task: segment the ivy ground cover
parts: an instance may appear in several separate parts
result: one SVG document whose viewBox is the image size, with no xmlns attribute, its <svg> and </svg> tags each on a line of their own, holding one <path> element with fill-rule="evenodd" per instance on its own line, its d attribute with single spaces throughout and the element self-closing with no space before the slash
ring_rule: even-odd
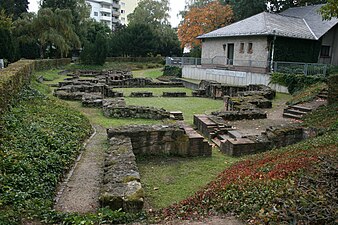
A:
<svg viewBox="0 0 338 225">
<path fill-rule="evenodd" d="M 0 224 L 10 224 L 23 223 L 28 219 L 37 217 L 41 218 L 43 214 L 52 208 L 55 194 L 56 185 L 66 170 L 69 169 L 81 149 L 83 141 L 88 137 L 91 132 L 91 127 L 87 119 L 79 113 L 68 108 L 57 100 L 48 98 L 37 91 L 30 88 L 25 88 L 20 94 L 17 101 L 5 115 L 1 115 L 0 125 L 1 129 L 0 138 Z"/>
</svg>

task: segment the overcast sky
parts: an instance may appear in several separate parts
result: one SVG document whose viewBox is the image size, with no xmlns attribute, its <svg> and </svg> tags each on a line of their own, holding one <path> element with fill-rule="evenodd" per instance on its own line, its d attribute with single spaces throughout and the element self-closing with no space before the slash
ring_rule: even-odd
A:
<svg viewBox="0 0 338 225">
<path fill-rule="evenodd" d="M 170 17 L 170 22 L 173 27 L 177 27 L 178 24 L 180 20 L 181 19 L 177 17 L 178 12 L 183 10 L 185 5 L 185 1 L 183 0 L 170 0 L 170 4 L 171 10 L 170 14 L 171 18 Z M 29 11 L 32 12 L 36 12 L 38 9 L 38 4 L 39 0 L 29 0 L 30 4 L 29 5 Z"/>
</svg>

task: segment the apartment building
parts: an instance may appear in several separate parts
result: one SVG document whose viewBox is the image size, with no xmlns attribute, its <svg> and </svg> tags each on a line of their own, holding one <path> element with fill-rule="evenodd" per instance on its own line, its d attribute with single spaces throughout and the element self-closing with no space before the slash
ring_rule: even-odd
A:
<svg viewBox="0 0 338 225">
<path fill-rule="evenodd" d="M 120 13 L 121 12 L 120 18 L 121 24 L 126 25 L 129 23 L 127 16 L 133 12 L 137 6 L 140 1 L 141 0 L 120 0 L 121 9 Z"/>
<path fill-rule="evenodd" d="M 90 17 L 94 19 L 99 22 L 101 22 L 107 24 L 110 29 L 114 30 L 115 26 L 118 24 L 126 25 L 128 24 L 128 20 L 127 16 L 134 11 L 140 0 L 86 0 L 87 3 L 91 5 L 91 10 Z"/>
<path fill-rule="evenodd" d="M 119 18 L 120 14 L 120 7 L 121 9 L 120 3 L 119 5 L 120 0 L 86 0 L 87 3 L 91 5 L 91 10 L 90 17 L 94 19 L 99 22 L 105 23 L 110 29 L 114 29 L 115 26 L 120 22 Z"/>
</svg>

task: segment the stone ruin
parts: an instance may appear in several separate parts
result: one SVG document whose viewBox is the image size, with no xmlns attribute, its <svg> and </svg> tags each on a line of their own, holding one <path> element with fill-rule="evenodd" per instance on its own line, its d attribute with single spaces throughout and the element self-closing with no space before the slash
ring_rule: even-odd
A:
<svg viewBox="0 0 338 225">
<path fill-rule="evenodd" d="M 150 126 L 146 125 L 121 127 L 117 128 L 107 129 L 107 134 L 110 145 L 106 153 L 105 159 L 103 184 L 100 193 L 100 202 L 102 207 L 109 207 L 114 210 L 121 209 L 128 212 L 137 212 L 142 210 L 144 203 L 144 199 L 145 195 L 140 182 L 140 175 L 137 168 L 135 155 L 156 155 L 160 156 L 165 155 L 170 155 L 186 157 L 203 156 L 211 156 L 212 150 L 211 145 L 199 134 L 193 129 L 183 124 L 179 125 L 158 125 Z"/>
<path fill-rule="evenodd" d="M 269 87 L 264 85 L 254 85 L 240 86 L 236 86 L 225 84 L 220 83 L 215 81 L 206 80 L 202 80 L 198 86 L 198 89 L 193 92 L 193 95 L 197 97 L 204 97 L 216 99 L 221 99 L 225 96 L 235 97 L 242 96 L 250 96 L 257 95 L 262 96 L 267 99 L 272 100 L 275 96 L 276 92 Z"/>
<path fill-rule="evenodd" d="M 125 102 L 122 98 L 124 93 L 113 91 L 111 85 L 127 87 L 140 86 L 154 86 L 158 87 L 163 86 L 183 86 L 177 82 L 175 83 L 154 82 L 150 79 L 146 78 L 132 78 L 131 71 L 79 71 L 68 75 L 72 78 L 68 78 L 67 81 L 59 82 L 58 88 L 54 90 L 54 95 L 61 99 L 82 101 L 82 105 L 85 107 L 95 107 L 102 108 L 105 116 L 117 118 L 130 118 L 161 119 L 166 119 L 183 120 L 183 116 L 181 112 L 176 112 L 172 114 L 163 109 L 158 109 L 153 107 L 137 106 L 127 106 Z M 148 97 L 152 96 L 152 92 L 134 92 L 130 95 L 137 97 Z M 80 79 L 81 76 L 93 78 L 91 79 Z"/>
<path fill-rule="evenodd" d="M 264 85 L 233 86 L 231 86 L 213 81 L 208 81 L 204 80 L 199 83 L 199 89 L 193 92 L 193 96 L 206 97 L 217 99 L 223 98 L 224 104 L 224 109 L 220 111 L 213 112 L 212 115 L 216 116 L 221 117 L 226 120 L 258 119 L 263 119 L 268 117 L 265 112 L 260 109 L 272 108 L 272 101 L 277 93 L 269 87 Z"/>
<path fill-rule="evenodd" d="M 231 156 L 239 156 L 261 152 L 293 144 L 301 141 L 309 137 L 312 137 L 316 135 L 316 131 L 309 131 L 299 126 L 289 126 L 285 127 L 281 126 L 275 127 L 270 127 L 264 132 L 259 135 L 243 135 L 238 130 L 234 129 L 222 118 L 211 115 L 194 115 L 194 124 L 197 128 L 197 130 L 210 140 L 214 142 L 219 147 L 222 152 Z"/>
</svg>

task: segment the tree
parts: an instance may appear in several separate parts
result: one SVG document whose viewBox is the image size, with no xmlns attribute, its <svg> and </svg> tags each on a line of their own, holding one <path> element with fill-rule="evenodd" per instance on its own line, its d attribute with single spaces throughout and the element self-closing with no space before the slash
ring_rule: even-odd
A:
<svg viewBox="0 0 338 225">
<path fill-rule="evenodd" d="M 313 4 L 318 4 L 325 3 L 328 1 L 326 0 L 269 0 L 266 2 L 270 4 L 267 5 L 269 5 L 268 10 L 272 12 L 278 12 L 283 11 L 291 7 L 303 6 Z"/>
<path fill-rule="evenodd" d="M 18 40 L 22 45 L 27 44 L 35 44 L 39 47 L 40 57 L 43 58 L 49 54 L 49 57 L 63 57 L 67 55 L 72 48 L 80 48 L 80 42 L 78 37 L 74 31 L 72 23 L 72 16 L 70 10 L 62 10 L 58 9 L 54 12 L 48 8 L 44 9 L 40 9 L 37 15 L 30 13 L 24 14 L 22 18 L 21 18 L 14 22 L 16 36 Z"/>
<path fill-rule="evenodd" d="M 87 32 L 84 47 L 82 52 L 81 53 L 80 58 L 82 63 L 85 64 L 102 65 L 106 62 L 105 61 L 108 51 L 108 40 L 111 34 L 111 30 L 110 29 L 106 24 L 100 23 L 94 20 L 91 20 L 87 22 Z"/>
<path fill-rule="evenodd" d="M 338 4 L 337 0 L 328 0 L 327 4 L 321 7 L 320 11 L 322 15 L 325 20 L 329 20 L 333 18 L 334 17 L 338 18 Z"/>
<path fill-rule="evenodd" d="M 90 7 L 86 2 L 85 0 L 41 0 L 41 8 L 49 8 L 53 10 L 54 11 L 58 9 L 66 9 L 71 11 L 72 17 L 72 24 L 74 25 L 76 34 L 77 34 L 81 42 L 85 42 L 85 39 L 87 27 L 87 23 L 90 19 Z"/>
<path fill-rule="evenodd" d="M 196 39 L 196 37 L 203 34 L 219 28 L 229 24 L 233 21 L 233 11 L 229 5 L 221 5 L 219 1 L 214 1 L 201 7 L 192 7 L 186 14 L 184 18 L 182 23 L 178 26 L 178 36 L 181 42 L 181 47 L 192 47 L 200 45 L 200 40 Z"/>
<path fill-rule="evenodd" d="M 169 0 L 160 0 L 162 1 L 154 0 L 142 0 L 135 9 L 134 12 L 129 15 L 128 16 L 129 23 L 130 25 L 137 24 L 147 24 L 151 26 L 155 29 L 161 26 L 162 25 L 168 25 L 169 23 L 169 11 L 170 9 L 169 4 Z"/>
<path fill-rule="evenodd" d="M 23 13 L 27 12 L 28 8 L 28 4 L 29 4 L 28 0 L 1 0 L 0 3 L 0 11 L 1 9 L 5 10 L 6 14 L 9 16 L 13 17 L 13 19 L 17 19 Z"/>
<path fill-rule="evenodd" d="M 183 51 L 181 47 L 179 46 L 181 45 L 177 35 L 177 31 L 173 29 L 168 25 L 163 25 L 159 31 L 157 35 L 157 39 L 159 40 L 158 46 L 157 53 L 158 54 L 165 56 L 181 56 Z"/>
<path fill-rule="evenodd" d="M 98 32 L 95 37 L 95 39 L 94 43 L 88 42 L 85 43 L 83 51 L 81 53 L 80 57 L 81 61 L 83 64 L 92 65 L 103 65 L 105 62 L 107 54 L 108 44 L 107 36 L 103 33 L 102 32 Z"/>
<path fill-rule="evenodd" d="M 111 41 L 111 55 L 116 56 L 123 56 L 142 57 L 152 55 L 157 52 L 159 42 L 156 35 L 150 25 L 142 24 L 132 24 L 125 28 L 114 34 Z"/>
<path fill-rule="evenodd" d="M 229 4 L 230 4 L 233 10 L 236 22 L 237 21 L 242 20 L 249 17 L 267 10 L 266 0 L 230 0 Z"/>
<path fill-rule="evenodd" d="M 11 30 L 12 23 L 12 19 L 6 15 L 5 11 L 1 9 L 0 14 L 0 59 L 6 59 L 10 61 L 11 62 L 15 60 L 16 58 L 16 47 L 15 49 L 16 44 L 13 37 Z"/>
</svg>

